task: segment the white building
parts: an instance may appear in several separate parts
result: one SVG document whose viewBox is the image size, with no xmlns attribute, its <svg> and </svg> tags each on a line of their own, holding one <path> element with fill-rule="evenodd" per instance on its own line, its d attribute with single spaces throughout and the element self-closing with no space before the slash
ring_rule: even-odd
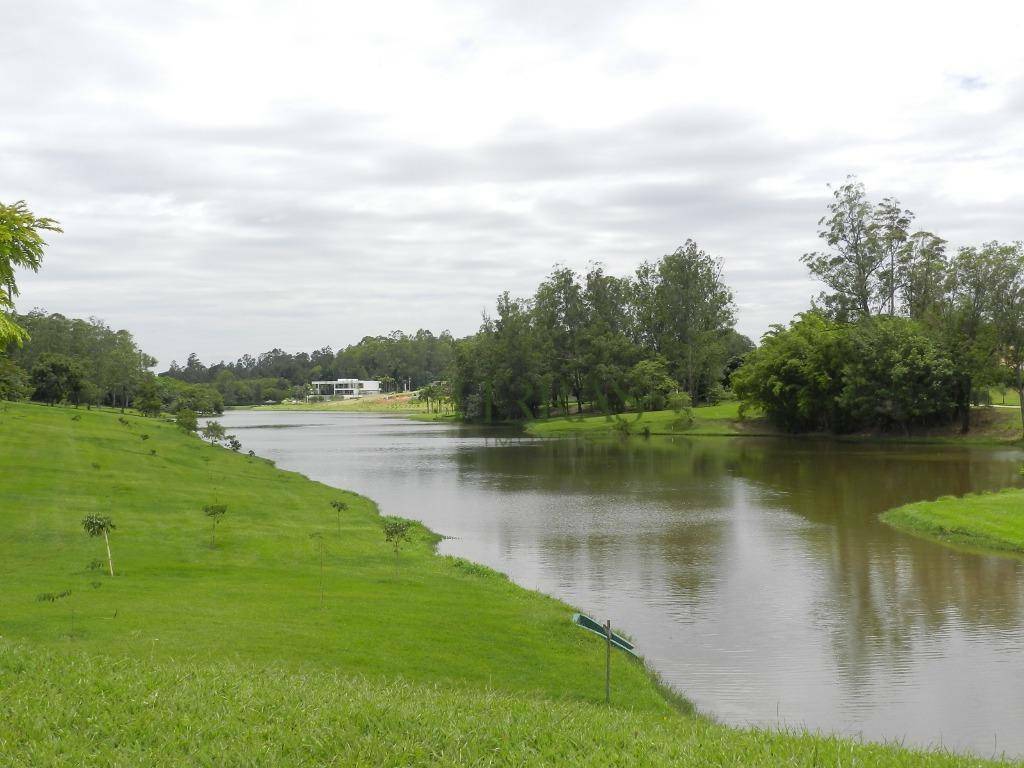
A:
<svg viewBox="0 0 1024 768">
<path fill-rule="evenodd" d="M 333 381 L 312 381 L 310 387 L 309 398 L 337 399 L 345 399 L 356 398 L 381 394 L 380 381 L 367 381 L 355 379 L 338 379 Z"/>
</svg>

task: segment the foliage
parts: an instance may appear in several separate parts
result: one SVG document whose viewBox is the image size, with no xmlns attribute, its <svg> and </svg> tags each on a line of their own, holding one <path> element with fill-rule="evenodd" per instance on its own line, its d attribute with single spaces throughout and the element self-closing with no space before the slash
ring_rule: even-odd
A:
<svg viewBox="0 0 1024 768">
<path fill-rule="evenodd" d="M 100 320 L 93 318 L 86 320 L 67 318 L 59 314 L 48 314 L 38 309 L 15 318 L 30 334 L 30 340 L 21 347 L 9 346 L 8 355 L 25 370 L 31 370 L 44 356 L 59 355 L 74 359 L 81 370 L 83 403 L 127 407 L 132 405 L 138 391 L 151 376 L 147 369 L 157 361 L 142 351 L 137 345 L 131 333 L 125 330 L 113 330 Z"/>
<path fill-rule="evenodd" d="M 184 365 L 175 362 L 160 376 L 195 385 L 208 385 L 215 389 L 223 403 L 233 405 L 275 403 L 289 397 L 305 396 L 305 386 L 311 381 L 349 377 L 381 381 L 385 392 L 409 387 L 416 389 L 444 379 L 454 353 L 454 341 L 447 331 L 437 335 L 422 329 L 410 335 L 397 331 L 385 336 L 370 336 L 335 353 L 329 345 L 312 352 L 292 354 L 277 348 L 255 356 L 247 354 L 235 361 L 204 365 L 195 353 L 189 355 Z"/>
<path fill-rule="evenodd" d="M 155 417 L 159 415 L 163 404 L 160 396 L 155 378 L 150 373 L 143 377 L 134 398 L 133 404 L 136 409 L 145 416 Z"/>
<path fill-rule="evenodd" d="M 28 398 L 33 391 L 28 374 L 21 367 L 5 356 L 0 353 L 0 400 L 20 400 Z"/>
<path fill-rule="evenodd" d="M 677 390 L 679 384 L 669 375 L 666 361 L 661 357 L 639 361 L 629 372 L 629 390 L 638 410 L 663 410 L 671 394 Z"/>
<path fill-rule="evenodd" d="M 64 355 L 48 353 L 41 356 L 31 370 L 31 383 L 33 387 L 32 399 L 53 405 L 66 400 L 78 405 L 83 386 L 84 373 L 80 364 L 75 360 Z"/>
<path fill-rule="evenodd" d="M 204 425 L 200 431 L 201 437 L 211 442 L 218 443 L 226 438 L 226 430 L 220 422 L 214 420 L 210 420 Z"/>
<path fill-rule="evenodd" d="M 452 395 L 462 416 L 470 421 L 533 419 L 557 410 L 568 415 L 571 399 L 579 413 L 588 405 L 606 414 L 620 413 L 630 408 L 663 407 L 666 395 L 682 386 L 696 403 L 714 395 L 729 360 L 749 351 L 752 342 L 734 331 L 732 294 L 722 280 L 721 263 L 689 240 L 686 244 L 654 263 L 642 264 L 633 278 L 614 278 L 597 265 L 583 276 L 559 266 L 542 282 L 531 299 L 514 299 L 507 292 L 498 297 L 496 317 L 486 317 L 478 334 L 457 344 L 451 377 Z"/>
<path fill-rule="evenodd" d="M 410 537 L 411 521 L 399 518 L 389 517 L 383 520 L 382 527 L 386 542 L 392 544 L 396 557 L 398 556 L 401 544 L 409 541 Z"/>
<path fill-rule="evenodd" d="M 107 549 L 109 572 L 112 578 L 114 575 L 114 569 L 109 541 L 109 535 L 116 527 L 112 520 L 109 516 L 104 516 L 96 514 L 89 514 L 82 521 L 82 525 L 87 534 L 91 537 L 103 537 Z"/>
<path fill-rule="evenodd" d="M 175 416 L 175 423 L 183 430 L 190 433 L 195 433 L 198 428 L 198 420 L 195 411 L 185 408 L 178 410 Z"/>
<path fill-rule="evenodd" d="M 8 314 L 14 310 L 14 300 L 19 294 L 15 273 L 16 268 L 26 269 L 37 273 L 40 268 L 46 243 L 41 232 L 63 232 L 57 222 L 48 218 L 36 217 L 22 200 L 10 205 L 0 204 L 0 351 L 11 342 L 20 347 L 29 336 L 28 332 Z"/>
<path fill-rule="evenodd" d="M 894 317 L 867 318 L 855 324 L 838 323 L 810 311 L 786 328 L 775 326 L 733 377 L 734 390 L 746 407 L 754 406 L 762 410 L 777 426 L 791 432 L 812 431 L 846 432 L 867 429 L 898 429 L 909 432 L 912 427 L 948 421 L 953 411 L 953 366 L 946 352 L 912 320 Z"/>
</svg>

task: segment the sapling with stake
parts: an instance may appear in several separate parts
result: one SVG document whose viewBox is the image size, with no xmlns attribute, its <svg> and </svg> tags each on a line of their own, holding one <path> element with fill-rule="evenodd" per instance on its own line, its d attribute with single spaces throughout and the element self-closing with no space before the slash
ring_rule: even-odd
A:
<svg viewBox="0 0 1024 768">
<path fill-rule="evenodd" d="M 215 547 L 215 534 L 217 525 L 225 515 L 227 511 L 227 505 L 223 504 L 204 505 L 203 511 L 206 516 L 212 519 L 211 542 L 211 548 Z"/>
<path fill-rule="evenodd" d="M 109 541 L 109 533 L 116 528 L 110 517 L 91 514 L 84 518 L 82 522 L 83 527 L 90 537 L 96 537 L 103 536 L 105 543 L 107 552 L 109 572 L 112 578 L 114 575 L 114 569 Z"/>
<path fill-rule="evenodd" d="M 349 509 L 348 503 L 338 500 L 331 501 L 331 507 L 337 512 L 337 526 L 339 539 L 341 536 L 341 525 L 342 513 Z"/>
<path fill-rule="evenodd" d="M 398 567 L 400 547 L 402 543 L 410 541 L 409 532 L 412 525 L 410 521 L 399 518 L 385 518 L 383 525 L 383 529 L 386 542 L 392 543 L 396 557 L 396 571 Z"/>
</svg>

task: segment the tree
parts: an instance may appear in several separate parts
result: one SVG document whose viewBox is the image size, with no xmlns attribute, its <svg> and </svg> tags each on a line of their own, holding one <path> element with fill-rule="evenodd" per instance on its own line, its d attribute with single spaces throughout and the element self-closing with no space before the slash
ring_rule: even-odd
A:
<svg viewBox="0 0 1024 768">
<path fill-rule="evenodd" d="M 833 190 L 833 202 L 828 206 L 829 213 L 819 220 L 819 236 L 829 247 L 828 251 L 807 253 L 801 258 L 812 274 L 829 289 L 818 297 L 829 316 L 842 321 L 849 321 L 875 314 L 894 303 L 897 257 L 912 217 L 909 211 L 902 211 L 897 200 L 887 199 L 877 206 L 873 206 L 868 199 L 864 185 L 851 177 L 846 183 Z"/>
<path fill-rule="evenodd" d="M 667 364 L 661 357 L 638 362 L 629 372 L 630 392 L 639 410 L 664 410 L 669 395 L 678 389 L 678 383 L 669 376 Z"/>
<path fill-rule="evenodd" d="M 134 400 L 134 405 L 137 410 L 145 416 L 152 417 L 159 416 L 162 406 L 162 402 L 156 382 L 155 377 L 150 374 L 144 377 L 140 384 Z"/>
<path fill-rule="evenodd" d="M 22 268 L 37 272 L 40 268 L 46 243 L 40 232 L 62 232 L 57 222 L 51 219 L 36 217 L 27 207 L 24 201 L 19 201 L 11 205 L 0 204 L 0 350 L 12 341 L 20 346 L 28 336 L 25 330 L 10 318 L 9 314 L 14 308 L 14 300 L 19 294 L 15 274 L 15 268 Z"/>
<path fill-rule="evenodd" d="M 338 500 L 331 500 L 331 507 L 336 511 L 337 515 L 338 536 L 341 537 L 341 525 L 343 513 L 348 511 L 349 507 L 346 502 Z"/>
<path fill-rule="evenodd" d="M 1010 245 L 999 246 L 991 244 L 1003 266 L 998 271 L 999 279 L 994 287 L 993 318 L 1001 357 L 1010 373 L 1010 383 L 1018 393 L 1021 408 L 1022 428 L 1024 430 L 1024 245 L 1018 242 Z M 998 384 L 1006 384 L 1006 377 L 1000 377 Z"/>
<path fill-rule="evenodd" d="M 109 541 L 109 533 L 116 528 L 110 517 L 91 514 L 82 519 L 82 524 L 84 529 L 90 537 L 97 537 L 102 536 L 105 542 L 108 559 L 108 565 L 110 576 L 114 577 L 114 569 Z"/>
<path fill-rule="evenodd" d="M 187 432 L 194 434 L 198 428 L 198 422 L 196 412 L 186 408 L 178 409 L 175 417 L 175 421 L 177 425 Z"/>
<path fill-rule="evenodd" d="M 28 375 L 21 367 L 5 356 L 0 355 L 0 400 L 9 400 L 13 401 L 25 399 L 30 396 L 33 391 Z"/>
<path fill-rule="evenodd" d="M 213 443 L 218 443 L 226 438 L 226 430 L 219 422 L 212 420 L 206 423 L 200 432 L 203 438 Z"/>
<path fill-rule="evenodd" d="M 383 520 L 383 530 L 386 542 L 392 544 L 395 553 L 397 566 L 401 544 L 410 541 L 410 529 L 412 525 L 411 521 L 399 518 L 390 517 Z"/>
<path fill-rule="evenodd" d="M 77 401 L 83 385 L 84 375 L 81 366 L 78 361 L 64 355 L 50 353 L 41 356 L 31 372 L 31 382 L 34 388 L 32 399 L 53 405 L 65 400 Z"/>
<path fill-rule="evenodd" d="M 211 537 L 211 547 L 215 547 L 215 534 L 217 525 L 222 521 L 228 510 L 227 505 L 223 504 L 213 504 L 204 506 L 203 511 L 205 516 L 212 520 Z"/>
<path fill-rule="evenodd" d="M 693 240 L 687 240 L 685 244 L 655 264 L 645 264 L 637 272 L 637 307 L 641 339 L 645 346 L 668 360 L 675 378 L 680 381 L 695 403 L 700 401 L 710 385 L 720 379 L 726 359 L 724 339 L 734 323 L 733 295 L 722 279 L 721 263 L 699 248 Z"/>
</svg>

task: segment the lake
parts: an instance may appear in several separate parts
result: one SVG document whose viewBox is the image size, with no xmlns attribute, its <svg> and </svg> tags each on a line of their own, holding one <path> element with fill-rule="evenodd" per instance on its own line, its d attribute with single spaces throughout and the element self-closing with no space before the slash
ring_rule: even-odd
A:
<svg viewBox="0 0 1024 768">
<path fill-rule="evenodd" d="M 878 512 L 906 502 L 1020 484 L 1024 453 L 1019 450 L 947 445 L 886 445 L 764 438 L 537 440 L 515 431 L 415 422 L 400 417 L 351 413 L 233 411 L 220 420 L 249 449 L 314 479 L 374 498 L 383 513 L 415 518 L 447 538 L 438 547 L 442 553 L 460 555 L 504 571 L 519 584 L 551 594 L 633 636 L 639 650 L 666 682 L 724 723 L 798 727 L 990 754 L 1024 754 L 1024 561 L 961 552 L 910 537 L 877 522 Z"/>
</svg>

